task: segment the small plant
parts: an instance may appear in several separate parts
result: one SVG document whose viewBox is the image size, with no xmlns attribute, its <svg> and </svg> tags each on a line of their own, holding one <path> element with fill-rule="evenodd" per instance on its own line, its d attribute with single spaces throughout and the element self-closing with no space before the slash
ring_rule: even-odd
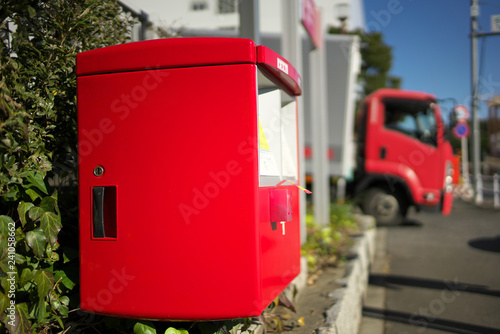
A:
<svg viewBox="0 0 500 334">
<path fill-rule="evenodd" d="M 283 312 L 282 310 L 291 311 L 296 313 L 295 305 L 290 301 L 283 291 L 268 307 L 259 318 L 260 322 L 263 324 L 265 332 L 282 333 L 285 329 L 285 323 L 284 321 L 290 319 L 290 314 L 287 312 Z M 281 312 L 275 312 L 279 306 L 281 308 Z M 294 295 L 297 293 L 294 291 Z"/>
<path fill-rule="evenodd" d="M 161 322 L 143 321 L 137 321 L 133 328 L 134 334 L 209 334 L 234 334 L 246 331 L 252 323 L 252 318 L 246 318 L 242 319 L 237 319 L 222 321 L 211 321 L 201 322 L 183 323 L 189 329 L 177 328 L 170 326 L 164 331 L 161 329 L 157 329 L 156 327 L 165 328 Z"/>
<path fill-rule="evenodd" d="M 306 243 L 302 245 L 302 255 L 306 257 L 308 261 L 308 268 L 311 273 L 314 273 L 326 266 L 338 264 L 342 258 L 342 252 L 351 242 L 349 235 L 359 231 L 357 223 L 352 214 L 352 206 L 349 204 L 337 204 L 331 204 L 330 224 L 325 226 L 321 226 L 315 222 L 311 212 L 306 213 L 306 220 L 307 236 Z"/>
<path fill-rule="evenodd" d="M 153 323 L 152 322 L 144 321 L 138 321 L 134 326 L 134 334 L 157 334 L 157 332 Z M 164 334 L 188 334 L 190 333 L 186 330 L 181 328 L 182 329 L 177 329 L 173 327 L 170 327 L 165 330 Z"/>
</svg>

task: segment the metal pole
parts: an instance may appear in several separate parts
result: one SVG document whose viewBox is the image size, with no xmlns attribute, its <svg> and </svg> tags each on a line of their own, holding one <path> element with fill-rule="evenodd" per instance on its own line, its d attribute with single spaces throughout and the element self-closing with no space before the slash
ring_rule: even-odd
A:
<svg viewBox="0 0 500 334">
<path fill-rule="evenodd" d="M 326 75 L 326 60 L 325 49 L 321 46 L 310 52 L 311 93 L 312 92 L 310 109 L 312 116 L 312 129 L 309 129 L 313 135 L 312 142 L 313 184 L 313 196 L 314 216 L 318 224 L 325 225 L 330 224 L 330 190 L 328 162 L 327 154 L 328 138 L 328 132 L 327 93 L 326 88 L 327 84 Z"/>
<path fill-rule="evenodd" d="M 472 158 L 473 170 L 475 199 L 475 203 L 479 203 L 482 199 L 482 194 L 480 194 L 479 184 L 480 172 L 480 133 L 478 115 L 478 90 L 477 51 L 477 38 L 476 34 L 478 25 L 477 18 L 479 15 L 479 9 L 478 0 L 471 0 L 471 46 L 471 69 L 472 91 L 472 104 L 471 108 L 472 118 Z"/>
<path fill-rule="evenodd" d="M 469 187 L 470 183 L 469 171 L 468 154 L 468 140 L 466 137 L 462 137 L 461 141 L 462 157 L 462 176 L 464 180 L 464 185 Z"/>
<path fill-rule="evenodd" d="M 298 25 L 300 20 L 299 15 L 299 1 L 295 0 L 282 0 L 282 33 L 281 46 L 282 54 L 296 69 L 301 76 L 302 74 L 302 41 L 298 29 Z M 304 106 L 303 99 L 300 95 L 297 99 L 298 137 L 298 152 L 299 183 L 301 187 L 306 187 L 305 176 L 305 159 L 304 154 L 305 148 L 304 133 Z M 301 243 L 305 243 L 307 235 L 306 224 L 306 196 L 304 192 L 300 192 L 300 215 L 301 237 Z"/>
<path fill-rule="evenodd" d="M 499 176 L 496 172 L 493 177 L 494 183 L 493 182 L 494 198 L 494 208 L 500 208 L 500 193 L 499 180 Z"/>
<path fill-rule="evenodd" d="M 482 204 L 483 202 L 483 190 L 484 190 L 482 177 L 480 173 L 477 173 L 476 176 L 477 189 L 475 202 L 477 203 L 475 204 Z"/>
<path fill-rule="evenodd" d="M 141 26 L 139 34 L 139 40 L 142 41 L 146 40 L 147 28 L 148 30 L 149 22 L 149 15 L 145 12 L 142 10 L 141 9 L 139 19 L 141 23 Z"/>
<path fill-rule="evenodd" d="M 146 40 L 147 35 L 146 37 L 147 30 L 152 24 L 149 20 L 149 15 L 145 12 L 142 9 L 139 13 L 121 1 L 117 1 L 118 4 L 122 7 L 123 11 L 130 13 L 132 17 L 136 18 L 140 21 L 141 25 L 138 37 L 140 41 Z"/>
<path fill-rule="evenodd" d="M 329 188 L 327 150 L 327 126 L 326 97 L 325 86 L 326 88 L 326 81 L 324 67 L 324 49 L 316 49 L 310 52 L 311 80 L 311 90 L 313 93 L 311 100 L 312 126 L 311 130 L 313 134 L 312 147 L 313 179 L 313 195 L 314 216 L 318 224 L 325 225 L 329 224 L 330 220 L 329 213 L 330 193 Z"/>
<path fill-rule="evenodd" d="M 240 24 L 240 37 L 245 38 L 252 39 L 257 45 L 261 44 L 260 33 L 259 6 L 259 0 L 247 0 L 243 1 L 238 1 L 239 16 Z"/>
</svg>

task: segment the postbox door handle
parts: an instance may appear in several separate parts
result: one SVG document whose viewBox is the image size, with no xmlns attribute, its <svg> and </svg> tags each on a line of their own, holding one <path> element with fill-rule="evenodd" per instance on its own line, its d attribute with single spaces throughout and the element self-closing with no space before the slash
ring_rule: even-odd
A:
<svg viewBox="0 0 500 334">
<path fill-rule="evenodd" d="M 116 224 L 116 187 L 112 186 L 105 187 L 93 187 L 92 192 L 93 201 L 92 228 L 92 232 L 93 238 L 116 238 L 117 227 Z"/>
<path fill-rule="evenodd" d="M 93 238 L 101 238 L 105 237 L 104 218 L 104 201 L 105 187 L 94 187 L 93 190 Z"/>
</svg>

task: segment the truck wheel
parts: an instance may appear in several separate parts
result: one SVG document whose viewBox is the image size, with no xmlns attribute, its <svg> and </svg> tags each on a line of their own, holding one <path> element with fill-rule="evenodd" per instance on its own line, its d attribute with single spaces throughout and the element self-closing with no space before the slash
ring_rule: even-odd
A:
<svg viewBox="0 0 500 334">
<path fill-rule="evenodd" d="M 395 225 L 401 223 L 403 219 L 405 211 L 398 200 L 395 196 L 379 188 L 372 188 L 366 192 L 362 205 L 363 211 L 367 214 L 373 216 L 379 224 Z"/>
</svg>

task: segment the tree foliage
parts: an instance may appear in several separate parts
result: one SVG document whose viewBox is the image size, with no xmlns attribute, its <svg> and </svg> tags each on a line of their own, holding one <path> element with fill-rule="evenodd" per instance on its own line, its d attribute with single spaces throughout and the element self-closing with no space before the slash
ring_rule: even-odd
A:
<svg viewBox="0 0 500 334">
<path fill-rule="evenodd" d="M 76 107 L 76 53 L 125 42 L 129 37 L 132 20 L 123 14 L 114 0 L 44 0 L 4 0 L 0 8 L 0 242 L 0 331 L 6 329 L 12 333 L 50 332 L 51 328 L 65 328 L 70 310 L 77 306 L 78 300 L 69 298 L 77 282 L 77 210 L 76 171 L 77 164 Z"/>
<path fill-rule="evenodd" d="M 347 33 L 360 36 L 360 50 L 362 58 L 362 64 L 359 78 L 364 90 L 364 94 L 367 95 L 380 88 L 388 87 L 391 88 L 399 88 L 401 85 L 401 78 L 389 75 L 392 65 L 392 48 L 384 43 L 382 33 L 378 32 L 364 32 L 360 30 Z M 341 33 L 340 28 L 331 27 L 329 31 L 330 34 L 337 34 Z"/>
</svg>

